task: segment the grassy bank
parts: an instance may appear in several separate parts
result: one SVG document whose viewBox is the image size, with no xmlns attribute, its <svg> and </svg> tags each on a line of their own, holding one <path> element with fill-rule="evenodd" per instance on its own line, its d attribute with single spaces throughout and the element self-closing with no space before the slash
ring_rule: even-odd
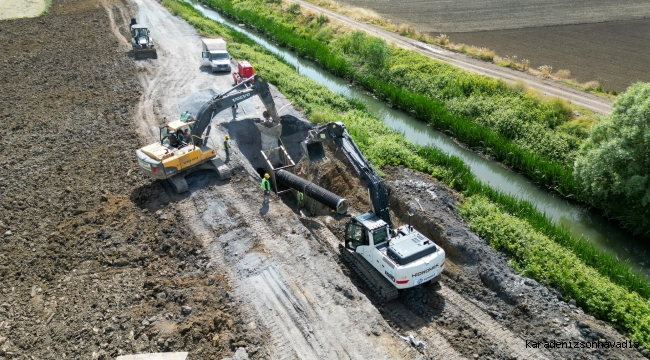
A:
<svg viewBox="0 0 650 360">
<path fill-rule="evenodd" d="M 470 202 L 477 196 L 482 196 L 497 204 L 500 212 L 518 215 L 518 223 L 530 232 L 546 239 L 564 254 L 570 255 L 581 267 L 560 269 L 564 272 L 590 270 L 588 274 L 595 274 L 607 285 L 606 290 L 615 287 L 619 293 L 628 297 L 630 302 L 616 305 L 625 308 L 638 307 L 635 299 L 650 298 L 650 286 L 624 264 L 616 261 L 612 256 L 599 251 L 585 241 L 573 238 L 565 229 L 554 226 L 548 218 L 536 211 L 530 203 L 519 201 L 484 185 L 474 177 L 467 166 L 460 159 L 449 156 L 434 148 L 421 147 L 407 141 L 403 135 L 394 131 L 353 102 L 300 75 L 292 68 L 248 39 L 223 26 L 204 18 L 189 5 L 173 0 L 162 0 L 164 5 L 196 27 L 203 36 L 223 36 L 229 40 L 229 51 L 235 58 L 247 59 L 266 80 L 274 84 L 281 91 L 314 122 L 343 121 L 366 157 L 376 166 L 391 165 L 401 165 L 430 174 L 461 192 Z M 626 327 L 631 334 L 639 334 L 635 339 L 644 338 L 643 343 L 647 344 L 648 328 L 642 323 L 625 320 L 619 311 L 615 315 L 603 318 Z M 526 273 L 541 281 L 560 276 L 558 268 L 550 268 L 541 262 L 535 266 L 541 271 Z M 590 301 L 600 301 L 602 294 L 596 289 L 590 289 L 581 296 L 575 298 L 586 310 Z M 528 259 L 539 261 L 545 260 L 534 252 L 538 248 L 522 247 Z M 491 233 L 481 228 L 476 229 L 479 234 L 490 239 Z M 552 286 L 557 286 L 570 297 L 575 295 L 554 283 L 545 282 Z M 467 217 L 471 222 L 475 217 L 470 213 Z M 583 274 L 573 275 L 582 278 Z M 642 316 L 645 310 L 639 310 Z"/>
<path fill-rule="evenodd" d="M 650 342 L 650 301 L 617 285 L 588 266 L 574 254 L 533 229 L 529 224 L 504 212 L 497 206 L 480 195 L 468 199 L 462 206 L 461 213 L 468 222 L 472 230 L 480 234 L 495 248 L 507 254 L 512 265 L 524 275 L 536 279 L 542 283 L 560 289 L 565 296 L 572 298 L 587 311 L 627 330 L 631 339 L 647 347 Z"/>
</svg>

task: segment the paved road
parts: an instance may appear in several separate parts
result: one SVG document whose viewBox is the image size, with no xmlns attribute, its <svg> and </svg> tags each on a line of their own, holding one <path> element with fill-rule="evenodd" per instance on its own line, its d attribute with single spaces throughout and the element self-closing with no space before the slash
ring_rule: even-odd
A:
<svg viewBox="0 0 650 360">
<path fill-rule="evenodd" d="M 480 74 L 513 82 L 520 80 L 528 84 L 530 88 L 539 90 L 546 95 L 558 97 L 567 100 L 572 103 L 602 114 L 611 114 L 611 99 L 600 97 L 557 82 L 537 78 L 533 75 L 479 60 L 432 45 L 423 43 L 381 28 L 377 26 L 363 23 L 338 13 L 315 5 L 303 0 L 289 0 L 302 6 L 325 14 L 331 18 L 362 30 L 404 48 L 417 51 L 429 57 L 444 61 L 464 69 Z"/>
</svg>

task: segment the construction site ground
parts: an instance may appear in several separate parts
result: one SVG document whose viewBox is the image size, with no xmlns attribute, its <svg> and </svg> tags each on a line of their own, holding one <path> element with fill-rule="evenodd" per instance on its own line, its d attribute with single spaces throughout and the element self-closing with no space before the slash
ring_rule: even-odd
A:
<svg viewBox="0 0 650 360">
<path fill-rule="evenodd" d="M 0 359 L 112 359 L 121 354 L 176 351 L 189 351 L 189 359 L 220 359 L 231 357 L 256 359 L 395 359 L 456 358 L 507 359 L 642 359 L 640 351 L 625 349 L 534 349 L 525 341 L 625 341 L 625 335 L 586 314 L 553 291 L 516 274 L 505 258 L 472 233 L 456 212 L 459 196 L 428 176 L 402 168 L 384 168 L 395 220 L 406 224 L 412 211 L 411 224 L 442 246 L 448 257 L 441 282 L 401 292 L 399 299 L 383 305 L 375 301 L 366 287 L 340 260 L 338 250 L 346 215 L 305 216 L 298 212 L 292 195 L 275 196 L 265 205 L 260 185 L 261 148 L 258 128 L 263 107 L 257 98 L 241 103 L 235 120 L 229 110 L 216 115 L 211 135 L 222 159 L 226 157 L 220 145 L 225 134 L 231 135 L 231 180 L 219 180 L 214 171 L 202 170 L 186 177 L 191 191 L 177 196 L 166 182 L 152 181 L 139 171 L 134 150 L 158 139 L 158 126 L 177 118 L 183 110 L 195 111 L 214 94 L 230 88 L 232 77 L 200 68 L 200 39 L 194 29 L 152 0 L 53 0 L 50 12 L 41 18 L 0 21 L 0 121 L 5 132 L 0 140 Z M 301 161 L 297 167 L 305 177 L 350 200 L 354 214 L 368 210 L 368 195 L 337 149 L 329 149 L 327 160 L 310 166 Z M 296 162 L 300 159 L 299 144 L 311 126 L 302 113 L 288 105 L 282 110 L 283 142 Z M 130 17 L 150 26 L 159 58 L 134 60 L 127 35 Z M 288 104 L 287 98 L 273 88 L 277 108 Z M 418 348 L 402 338 L 410 335 L 428 346 Z"/>
</svg>

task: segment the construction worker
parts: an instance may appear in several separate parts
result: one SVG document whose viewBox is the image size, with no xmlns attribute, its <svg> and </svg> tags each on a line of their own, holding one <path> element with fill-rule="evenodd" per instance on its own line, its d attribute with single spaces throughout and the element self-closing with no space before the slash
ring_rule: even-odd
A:
<svg viewBox="0 0 650 360">
<path fill-rule="evenodd" d="M 296 196 L 297 202 L 297 210 L 299 213 L 301 209 L 304 205 L 304 201 L 303 203 L 304 198 L 304 194 L 302 192 L 298 191 L 297 192 Z"/>
<path fill-rule="evenodd" d="M 191 114 L 190 112 L 186 110 L 181 115 L 180 121 L 187 123 L 187 122 L 191 120 L 189 120 L 191 116 Z"/>
<path fill-rule="evenodd" d="M 234 120 L 236 117 L 238 106 L 238 104 L 235 104 L 231 106 L 233 118 Z"/>
<path fill-rule="evenodd" d="M 225 135 L 225 139 L 223 145 L 224 151 L 225 149 L 226 158 L 226 162 L 228 162 L 230 157 L 229 151 L 230 147 L 229 142 L 229 135 Z"/>
<path fill-rule="evenodd" d="M 269 202 L 270 190 L 270 183 L 268 179 L 270 178 L 270 176 L 267 172 L 261 182 L 261 187 L 264 191 L 264 203 L 268 203 Z"/>
</svg>

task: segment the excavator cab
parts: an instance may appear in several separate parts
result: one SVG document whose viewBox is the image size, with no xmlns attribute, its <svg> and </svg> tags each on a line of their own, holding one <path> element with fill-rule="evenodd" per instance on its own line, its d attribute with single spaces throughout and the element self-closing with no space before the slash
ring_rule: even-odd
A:
<svg viewBox="0 0 650 360">
<path fill-rule="evenodd" d="M 345 237 L 345 245 L 347 249 L 355 250 L 359 246 L 365 245 L 369 245 L 368 235 L 367 230 L 360 224 L 352 221 L 346 224 Z"/>
<path fill-rule="evenodd" d="M 165 126 L 160 128 L 160 144 L 169 148 L 175 149 L 179 149 L 192 143 L 192 128 L 195 122 L 184 122 L 180 120 L 179 121 L 175 121 Z"/>
</svg>

